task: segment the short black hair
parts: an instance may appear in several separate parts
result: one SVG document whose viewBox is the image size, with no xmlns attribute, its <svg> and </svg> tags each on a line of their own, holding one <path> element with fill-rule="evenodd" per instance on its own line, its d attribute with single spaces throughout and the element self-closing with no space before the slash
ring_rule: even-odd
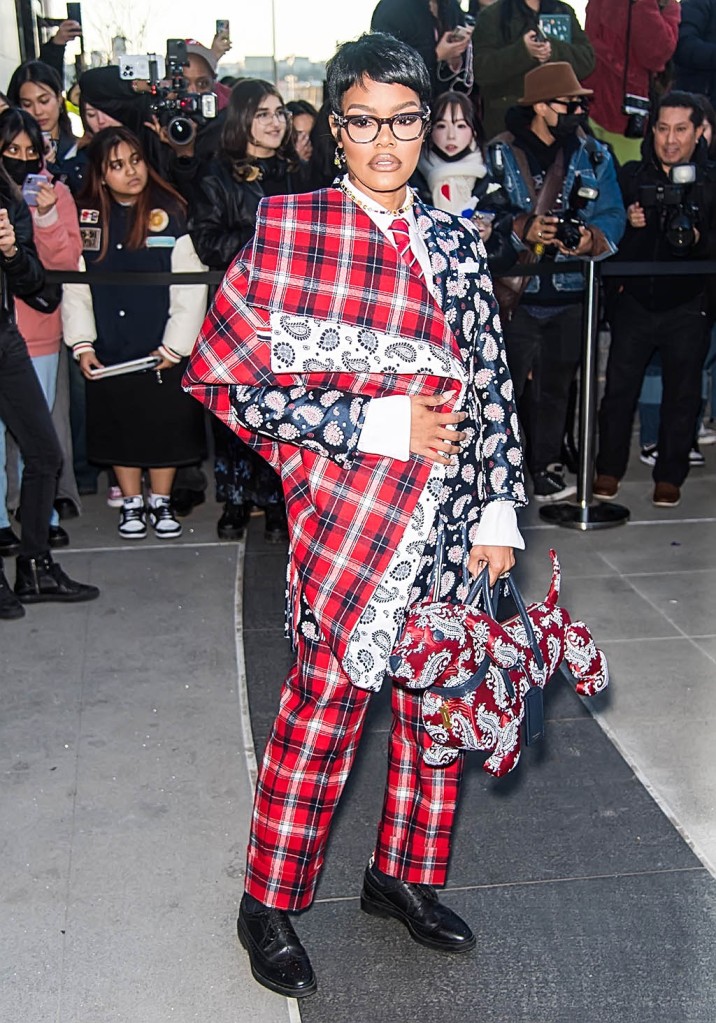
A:
<svg viewBox="0 0 716 1023">
<path fill-rule="evenodd" d="M 380 83 L 402 85 L 416 92 L 422 104 L 429 104 L 431 97 L 431 85 L 428 71 L 422 57 L 414 48 L 386 33 L 366 33 L 356 40 L 342 44 L 328 63 L 326 69 L 327 79 L 326 84 L 328 97 L 334 112 L 340 113 L 344 93 L 367 77 Z"/>
<path fill-rule="evenodd" d="M 690 111 L 690 120 L 697 129 L 702 125 L 705 115 L 704 109 L 698 96 L 690 92 L 675 90 L 661 97 L 657 105 L 654 116 L 654 124 L 663 109 L 668 108 L 684 108 Z"/>
</svg>

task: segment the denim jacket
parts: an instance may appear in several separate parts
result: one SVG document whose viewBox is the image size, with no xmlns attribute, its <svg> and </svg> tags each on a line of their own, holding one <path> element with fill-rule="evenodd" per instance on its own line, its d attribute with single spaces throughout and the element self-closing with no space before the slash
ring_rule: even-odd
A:
<svg viewBox="0 0 716 1023">
<path fill-rule="evenodd" d="M 625 230 L 626 216 L 613 159 L 607 147 L 590 137 L 580 135 L 578 146 L 572 153 L 566 169 L 562 191 L 562 208 L 567 210 L 569 197 L 576 174 L 581 173 L 582 185 L 596 187 L 599 191 L 598 198 L 589 202 L 581 213 L 587 227 L 599 229 L 604 239 L 596 254 L 577 258 L 600 260 L 614 254 Z M 513 146 L 514 136 L 505 132 L 493 140 L 488 147 L 487 160 L 490 171 L 502 184 L 509 197 L 513 214 L 533 212 L 535 202 L 533 184 L 526 182 L 517 160 Z M 555 273 L 551 281 L 556 291 L 579 292 L 583 290 L 584 282 L 582 273 Z M 540 287 L 540 278 L 532 277 L 525 289 L 525 295 L 536 294 Z M 529 248 L 514 231 L 511 239 L 516 253 Z M 558 253 L 555 258 L 555 264 L 576 258 Z"/>
</svg>

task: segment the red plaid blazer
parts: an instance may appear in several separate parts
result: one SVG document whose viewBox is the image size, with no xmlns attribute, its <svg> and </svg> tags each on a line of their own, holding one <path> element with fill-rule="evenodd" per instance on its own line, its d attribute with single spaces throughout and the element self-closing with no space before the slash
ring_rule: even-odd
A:
<svg viewBox="0 0 716 1023">
<path fill-rule="evenodd" d="M 447 320 L 489 299 L 493 318 L 497 306 L 491 296 L 479 291 L 479 276 L 470 276 L 467 293 L 450 288 L 458 273 L 436 274 L 435 281 L 442 294 L 439 306 L 368 217 L 338 188 L 314 193 L 266 199 L 260 204 L 255 237 L 231 265 L 206 319 L 184 380 L 184 387 L 273 465 L 282 475 L 291 535 L 291 556 L 303 591 L 329 644 L 341 662 L 358 618 L 383 576 L 430 474 L 431 462 L 415 455 L 407 463 L 360 452 L 345 467 L 304 447 L 277 442 L 251 432 L 237 417 L 230 396 L 231 385 L 335 388 L 373 397 L 391 394 L 437 393 L 460 386 L 453 378 L 423 373 L 381 375 L 313 372 L 297 375 L 275 373 L 271 366 L 269 313 L 303 315 L 419 340 L 445 356 L 445 366 L 462 357 Z M 428 216 L 430 228 L 424 236 L 432 257 L 450 252 L 453 260 L 466 260 L 488 271 L 473 234 L 459 219 L 415 204 L 419 225 Z M 521 502 L 521 495 L 503 492 L 501 496 Z"/>
</svg>

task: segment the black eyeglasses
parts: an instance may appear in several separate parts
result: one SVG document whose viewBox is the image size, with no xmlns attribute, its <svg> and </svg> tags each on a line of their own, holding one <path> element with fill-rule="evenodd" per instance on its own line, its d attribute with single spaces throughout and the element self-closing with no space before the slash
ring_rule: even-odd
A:
<svg viewBox="0 0 716 1023">
<path fill-rule="evenodd" d="M 398 114 L 387 118 L 378 118 L 364 114 L 345 116 L 334 112 L 333 116 L 336 124 L 341 128 L 345 128 L 349 138 L 354 142 L 360 144 L 366 144 L 376 140 L 384 124 L 388 124 L 394 137 L 400 141 L 412 141 L 418 139 L 424 131 L 430 116 L 430 111 L 428 107 L 423 106 L 419 112 L 412 111 Z"/>
<path fill-rule="evenodd" d="M 556 103 L 566 108 L 566 113 L 571 116 L 580 110 L 584 112 L 588 112 L 589 104 L 587 98 L 582 97 L 577 99 L 568 101 L 564 101 L 556 99 L 547 102 L 547 105 L 551 107 Z"/>
</svg>

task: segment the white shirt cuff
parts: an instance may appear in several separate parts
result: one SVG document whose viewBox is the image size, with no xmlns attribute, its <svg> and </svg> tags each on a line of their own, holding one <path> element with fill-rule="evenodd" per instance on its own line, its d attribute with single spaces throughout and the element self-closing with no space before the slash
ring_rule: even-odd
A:
<svg viewBox="0 0 716 1023">
<path fill-rule="evenodd" d="M 59 215 L 56 203 L 45 214 L 41 214 L 37 211 L 37 207 L 32 207 L 33 222 L 39 227 L 46 228 L 54 225 L 59 219 Z"/>
<path fill-rule="evenodd" d="M 521 550 L 525 550 L 525 543 L 517 525 L 517 518 L 513 501 L 495 500 L 487 504 L 482 514 L 475 536 L 473 545 L 498 546 L 505 546 Z"/>
<path fill-rule="evenodd" d="M 357 447 L 362 452 L 391 457 L 401 461 L 407 461 L 410 456 L 411 405 L 409 396 L 395 395 L 381 398 L 372 398 L 368 404 Z"/>
</svg>

